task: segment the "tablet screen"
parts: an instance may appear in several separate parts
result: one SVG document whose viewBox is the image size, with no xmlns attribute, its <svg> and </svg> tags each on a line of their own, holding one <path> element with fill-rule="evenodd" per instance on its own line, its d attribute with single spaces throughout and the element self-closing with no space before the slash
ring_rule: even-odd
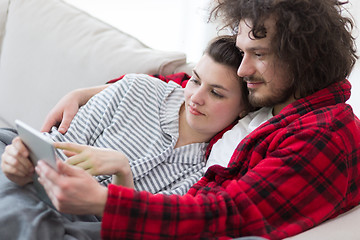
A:
<svg viewBox="0 0 360 240">
<path fill-rule="evenodd" d="M 19 120 L 16 120 L 15 123 L 17 127 L 18 133 L 20 137 L 29 150 L 30 152 L 30 157 L 35 167 L 39 160 L 44 160 L 48 164 L 55 169 L 57 169 L 56 164 L 56 157 L 55 150 L 52 144 L 52 140 L 33 128 Z"/>
<path fill-rule="evenodd" d="M 29 157 L 35 167 L 39 160 L 43 160 L 50 166 L 57 170 L 56 164 L 56 160 L 55 149 L 52 144 L 52 140 L 33 128 L 19 120 L 16 120 L 15 122 L 19 136 L 28 149 L 29 149 L 30 155 Z M 54 208 L 54 207 L 45 190 L 42 185 L 38 181 L 38 176 L 35 171 L 33 178 L 33 184 L 39 198 L 50 206 Z"/>
</svg>

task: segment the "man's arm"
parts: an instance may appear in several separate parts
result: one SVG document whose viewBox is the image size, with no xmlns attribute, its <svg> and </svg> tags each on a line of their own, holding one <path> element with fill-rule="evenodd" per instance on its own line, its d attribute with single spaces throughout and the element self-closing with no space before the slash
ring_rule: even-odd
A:
<svg viewBox="0 0 360 240">
<path fill-rule="evenodd" d="M 69 165 L 60 160 L 57 163 L 58 173 L 44 162 L 41 159 L 38 163 L 35 169 L 39 176 L 39 181 L 44 187 L 49 197 L 57 209 L 62 212 L 80 215 L 85 214 L 93 214 L 98 216 L 102 216 L 107 198 L 107 188 L 102 186 L 89 174 L 81 168 Z"/>
<path fill-rule="evenodd" d="M 182 196 L 173 195 L 169 196 L 139 192 L 113 185 L 109 186 L 108 198 L 103 217 L 102 232 L 102 237 L 137 238 L 146 238 L 154 235 L 183 238 L 197 238 L 201 237 L 258 235 L 272 239 L 280 239 L 294 235 L 311 228 L 353 206 L 359 202 L 358 185 L 354 185 L 355 178 L 346 178 L 357 172 L 358 166 L 355 155 L 345 150 L 353 148 L 343 142 L 348 142 L 349 136 L 341 136 L 336 133 L 330 133 L 325 129 L 308 129 L 297 132 L 289 133 L 285 131 L 274 133 L 273 129 L 269 129 L 272 134 L 274 149 L 269 149 L 262 153 L 256 149 L 252 154 L 245 154 L 244 150 L 234 155 L 238 163 L 227 169 L 217 166 L 212 167 L 202 179 L 190 189 L 189 194 Z M 353 192 L 352 197 L 343 202 L 349 192 Z M 250 157 L 249 165 L 243 160 Z M 253 145 L 259 145 L 259 141 L 254 141 Z M 351 134 L 347 129 L 345 134 Z"/>
<path fill-rule="evenodd" d="M 88 100 L 96 94 L 103 90 L 113 83 L 114 83 L 122 79 L 126 75 L 123 75 L 118 78 L 108 81 L 108 84 L 94 87 L 87 88 L 77 89 L 65 95 L 55 106 L 49 113 L 46 118 L 41 129 L 42 132 L 49 132 L 52 126 L 59 126 L 58 128 L 59 132 L 63 134 L 67 131 L 72 120 L 78 111 L 80 107 L 87 103 Z M 173 81 L 177 83 L 183 87 L 185 87 L 188 80 L 191 77 L 185 73 L 181 72 L 182 73 L 178 73 L 165 76 L 159 75 L 153 75 L 165 82 Z"/>
<path fill-rule="evenodd" d="M 330 217 L 334 216 L 351 201 L 358 202 L 357 197 L 343 201 L 350 188 L 356 191 L 347 177 L 353 174 L 354 168 L 358 168 L 351 156 L 345 149 L 350 149 L 349 145 L 340 144 L 346 142 L 345 135 L 330 134 L 312 129 L 307 129 L 287 136 L 287 131 L 275 132 L 274 144 L 279 144 L 273 149 L 267 149 L 264 159 L 256 148 L 248 164 L 244 167 L 242 160 L 247 149 L 235 154 L 237 161 L 230 169 L 214 165 L 203 178 L 185 196 L 155 194 L 140 192 L 120 186 L 110 185 L 107 191 L 101 188 L 88 174 L 84 174 L 78 169 L 74 169 L 69 173 L 57 174 L 48 167 L 42 165 L 36 170 L 56 207 L 61 211 L 78 214 L 93 214 L 102 215 L 102 238 L 148 238 L 152 236 L 162 236 L 184 238 L 202 238 L 218 236 L 237 236 L 256 235 L 276 239 L 284 238 L 298 233 L 319 224 Z M 281 142 L 277 137 L 285 137 Z M 48 179 L 52 184 L 45 184 Z M 259 145 L 257 140 L 254 145 Z M 343 168 L 348 164 L 348 168 Z"/>
<path fill-rule="evenodd" d="M 63 134 L 67 131 L 69 127 L 71 122 L 78 111 L 78 109 L 82 106 L 93 96 L 108 87 L 110 85 L 103 85 L 94 87 L 87 88 L 77 89 L 67 94 L 62 98 L 60 100 L 55 106 L 49 113 L 46 118 L 41 129 L 42 132 L 49 132 L 52 126 L 59 126 L 58 131 Z"/>
</svg>

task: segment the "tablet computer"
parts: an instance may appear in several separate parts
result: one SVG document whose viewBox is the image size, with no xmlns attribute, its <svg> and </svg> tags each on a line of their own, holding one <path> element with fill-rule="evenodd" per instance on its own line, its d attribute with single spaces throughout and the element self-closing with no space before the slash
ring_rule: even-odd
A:
<svg viewBox="0 0 360 240">
<path fill-rule="evenodd" d="M 19 135 L 21 139 L 29 151 L 29 157 L 35 167 L 40 159 L 41 160 L 45 161 L 48 165 L 57 170 L 56 163 L 56 158 L 55 149 L 52 144 L 53 142 L 51 139 L 40 132 L 19 120 L 15 120 L 16 127 Z M 33 182 L 39 198 L 51 206 L 53 206 L 43 187 L 38 181 L 38 176 L 35 171 L 33 178 Z"/>
</svg>

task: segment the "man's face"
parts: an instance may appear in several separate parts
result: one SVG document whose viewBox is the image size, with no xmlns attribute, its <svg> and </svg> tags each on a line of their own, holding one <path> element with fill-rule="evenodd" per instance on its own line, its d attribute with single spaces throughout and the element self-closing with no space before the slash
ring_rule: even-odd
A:
<svg viewBox="0 0 360 240">
<path fill-rule="evenodd" d="M 276 57 L 270 43 L 273 35 L 275 33 L 274 22 L 270 19 L 265 22 L 267 33 L 265 38 L 255 39 L 251 33 L 251 21 L 240 20 L 239 26 L 239 30 L 236 43 L 237 46 L 243 54 L 243 59 L 237 73 L 241 77 L 246 81 L 249 92 L 249 100 L 252 105 L 256 107 L 262 107 L 267 106 L 274 107 L 274 114 L 276 114 L 285 106 L 293 101 L 294 101 L 292 89 L 287 71 L 284 66 Z"/>
</svg>

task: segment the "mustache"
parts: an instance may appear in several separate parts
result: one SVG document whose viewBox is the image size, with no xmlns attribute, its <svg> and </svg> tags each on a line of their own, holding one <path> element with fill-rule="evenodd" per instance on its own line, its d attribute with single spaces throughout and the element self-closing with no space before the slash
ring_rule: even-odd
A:
<svg viewBox="0 0 360 240">
<path fill-rule="evenodd" d="M 245 76 L 247 77 L 243 77 L 243 81 L 248 82 L 265 82 L 265 81 L 264 79 L 260 77 L 250 76 Z"/>
</svg>

